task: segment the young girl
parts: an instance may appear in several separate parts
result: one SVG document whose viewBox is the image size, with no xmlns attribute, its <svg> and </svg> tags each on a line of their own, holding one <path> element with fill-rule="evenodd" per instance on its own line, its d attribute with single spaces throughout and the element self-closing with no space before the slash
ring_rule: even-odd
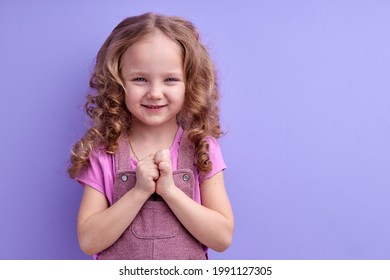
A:
<svg viewBox="0 0 390 280">
<path fill-rule="evenodd" d="M 86 110 L 93 123 L 84 136 L 73 148 L 69 174 L 84 186 L 84 192 L 79 211 L 77 228 L 80 246 L 85 253 L 93 255 L 97 259 L 207 259 L 207 248 L 223 252 L 231 243 L 234 224 L 232 211 L 224 186 L 223 172 L 225 165 L 216 139 L 221 136 L 217 104 L 219 96 L 212 63 L 195 27 L 184 19 L 148 13 L 123 20 L 112 32 L 98 52 L 95 68 L 89 83 L 94 92 L 87 97 Z"/>
</svg>

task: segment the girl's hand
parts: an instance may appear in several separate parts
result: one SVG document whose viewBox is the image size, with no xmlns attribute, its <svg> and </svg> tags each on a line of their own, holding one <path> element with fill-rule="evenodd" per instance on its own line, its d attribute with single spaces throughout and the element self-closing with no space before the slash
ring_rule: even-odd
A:
<svg viewBox="0 0 390 280">
<path fill-rule="evenodd" d="M 168 149 L 164 149 L 157 152 L 154 156 L 154 160 L 158 167 L 159 171 L 159 176 L 156 185 L 156 193 L 163 197 L 173 188 L 176 187 L 174 183 L 173 177 L 172 174 L 172 168 L 170 156 L 170 153 Z"/>
<path fill-rule="evenodd" d="M 139 188 L 143 191 L 150 195 L 154 193 L 156 190 L 156 180 L 157 180 L 159 176 L 159 172 L 158 167 L 154 160 L 154 156 L 155 155 L 151 154 L 149 156 L 145 158 L 138 162 L 136 169 L 136 185 L 135 187 Z"/>
</svg>

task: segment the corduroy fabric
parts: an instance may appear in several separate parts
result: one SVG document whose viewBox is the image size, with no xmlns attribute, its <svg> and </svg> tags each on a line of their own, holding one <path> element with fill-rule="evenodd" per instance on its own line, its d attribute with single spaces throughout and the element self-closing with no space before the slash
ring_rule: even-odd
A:
<svg viewBox="0 0 390 280">
<path fill-rule="evenodd" d="M 98 259 L 142 259 L 146 260 L 153 259 L 157 260 L 172 259 L 207 259 L 201 243 L 192 236 L 179 221 L 164 200 L 159 196 L 155 194 L 148 199 L 130 225 L 116 242 L 104 251 L 100 253 Z M 130 149 L 128 138 L 123 135 L 118 140 L 118 151 L 115 156 L 116 172 L 114 187 L 114 194 L 113 203 L 115 203 L 135 185 L 136 181 L 136 174 L 134 170 L 131 170 L 130 155 Z M 182 136 L 179 149 L 178 170 L 173 172 L 173 178 L 176 186 L 193 200 L 194 176 L 194 145 L 188 140 L 188 135 L 185 131 Z"/>
</svg>

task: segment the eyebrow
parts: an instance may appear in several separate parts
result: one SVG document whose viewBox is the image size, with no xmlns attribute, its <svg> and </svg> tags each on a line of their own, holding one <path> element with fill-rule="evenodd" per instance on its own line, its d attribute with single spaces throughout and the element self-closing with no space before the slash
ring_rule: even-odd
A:
<svg viewBox="0 0 390 280">
<path fill-rule="evenodd" d="M 147 76 L 148 74 L 147 72 L 139 71 L 130 71 L 126 73 L 123 73 L 127 76 Z M 183 72 L 175 71 L 169 71 L 171 72 L 166 72 L 161 75 L 165 76 L 183 76 L 184 74 Z"/>
<path fill-rule="evenodd" d="M 126 73 L 124 73 L 128 76 L 136 76 L 138 75 L 143 76 L 147 74 L 146 72 L 138 71 L 130 71 Z"/>
</svg>

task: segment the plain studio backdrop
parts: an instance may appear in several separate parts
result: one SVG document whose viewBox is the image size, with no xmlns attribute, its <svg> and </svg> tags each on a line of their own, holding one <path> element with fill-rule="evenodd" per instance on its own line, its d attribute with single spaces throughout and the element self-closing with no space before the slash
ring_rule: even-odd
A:
<svg viewBox="0 0 390 280">
<path fill-rule="evenodd" d="M 45 1 L 0 0 L 0 151 L 0 259 L 91 259 L 79 249 L 76 230 L 77 213 L 83 188 L 67 177 L 66 171 L 71 147 L 83 134 L 86 128 L 86 119 L 83 109 L 90 74 L 97 51 L 111 31 L 122 19 L 148 11 L 185 17 L 197 26 L 218 70 L 222 93 L 221 106 L 221 121 L 226 134 L 220 141 L 227 168 L 225 172 L 227 190 L 235 213 L 236 227 L 232 246 L 224 253 L 210 252 L 210 259 L 390 259 L 390 188 L 390 0 L 331 0 L 187 1 L 172 0 L 160 1 L 97 1 L 93 0 Z"/>
</svg>

